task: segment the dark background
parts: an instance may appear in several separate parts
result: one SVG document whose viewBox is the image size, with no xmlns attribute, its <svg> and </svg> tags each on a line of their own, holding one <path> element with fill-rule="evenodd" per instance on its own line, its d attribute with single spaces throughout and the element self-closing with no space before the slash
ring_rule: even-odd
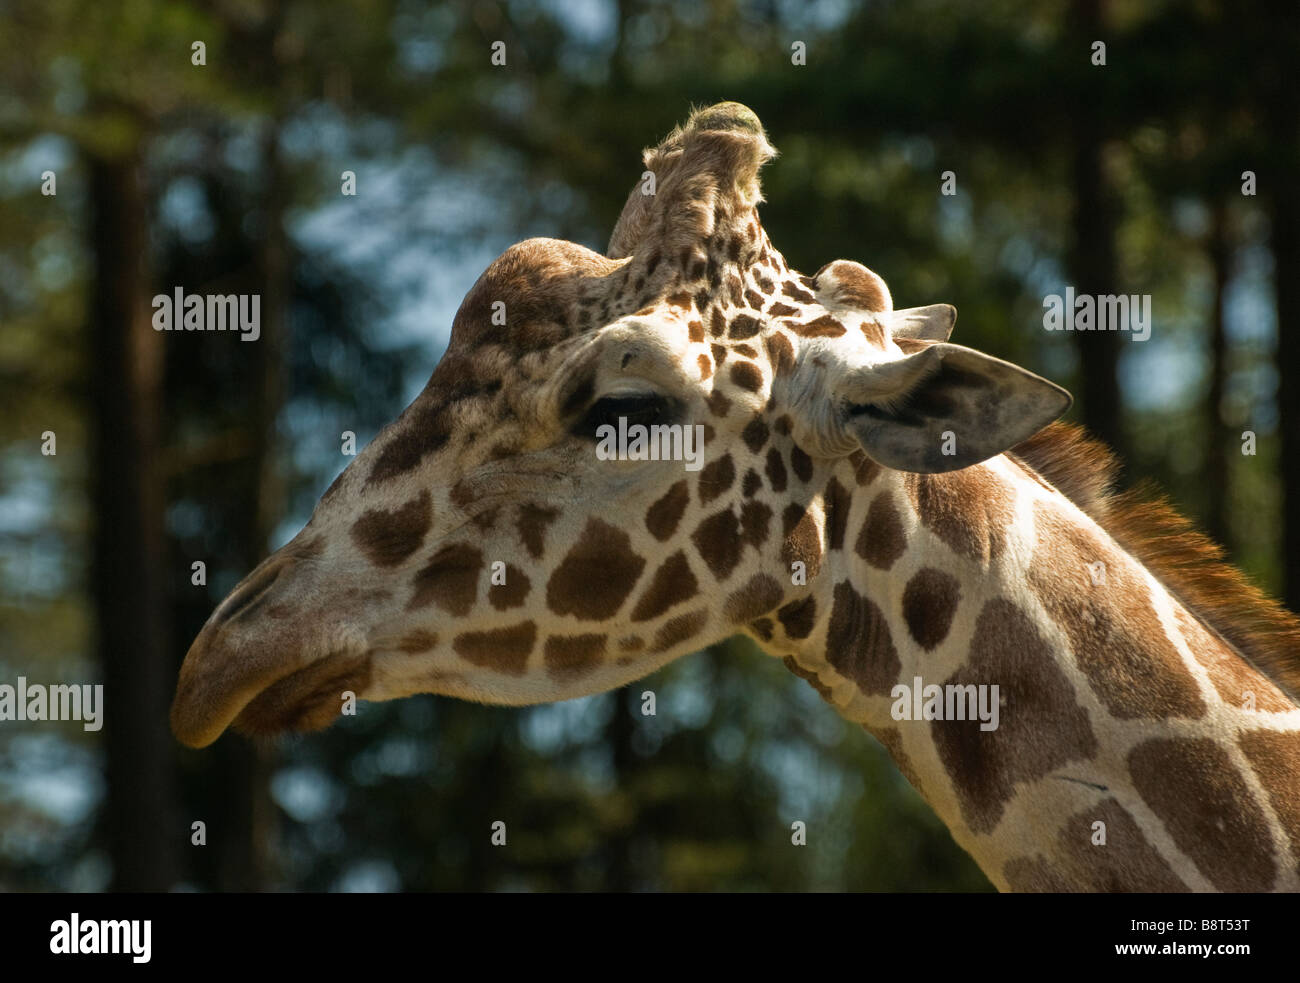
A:
<svg viewBox="0 0 1300 983">
<path fill-rule="evenodd" d="M 989 885 L 867 734 L 835 716 L 807 685 L 739 641 L 682 660 L 627 691 L 531 710 L 487 708 L 429 696 L 371 706 L 323 734 L 259 746 L 230 735 L 202 753 L 182 750 L 165 727 L 177 667 L 200 625 L 233 583 L 298 529 L 346 459 L 339 435 L 351 429 L 361 446 L 421 388 L 442 350 L 458 300 L 501 249 L 532 234 L 569 238 L 602 251 L 647 146 L 699 104 L 733 98 L 756 109 L 782 156 L 765 170 L 764 224 L 791 264 L 809 274 L 836 257 L 860 260 L 886 277 L 899 307 L 949 301 L 961 310 L 954 340 L 1018 362 L 1071 388 L 1078 418 L 1125 457 L 1125 482 L 1156 479 L 1256 581 L 1300 608 L 1300 387 L 1280 375 L 1300 365 L 1300 192 L 1298 181 L 1300 6 L 1289 2 L 846 2 L 597 0 L 534 2 L 0 0 L 0 682 L 104 682 L 107 725 L 95 735 L 74 724 L 0 722 L 0 890 L 235 889 L 987 890 Z M 179 286 L 192 293 L 261 294 L 262 339 L 152 331 L 150 298 Z M 1153 337 L 1044 332 L 1042 298 L 1072 285 L 1080 292 L 1152 295 Z M 511 830 L 508 848 L 491 847 L 488 826 L 499 818 Z M 658 694 L 658 716 L 635 712 L 645 688 Z M 790 846 L 791 821 L 808 823 L 808 847 Z M 207 564 L 207 587 L 191 585 L 193 561 Z M 507 65 L 490 64 L 492 42 L 506 42 Z M 207 846 L 190 845 L 194 821 L 207 824 Z M 56 172 L 57 195 L 41 195 L 42 172 Z M 346 170 L 356 172 L 357 196 L 339 194 Z M 943 171 L 955 173 L 957 195 L 939 194 Z M 1241 454 L 1244 430 L 1257 434 L 1257 454 Z M 206 43 L 206 65 L 191 64 L 193 41 Z M 807 65 L 791 64 L 793 42 L 806 44 Z M 40 453 L 44 432 L 56 433 L 57 454 Z"/>
</svg>

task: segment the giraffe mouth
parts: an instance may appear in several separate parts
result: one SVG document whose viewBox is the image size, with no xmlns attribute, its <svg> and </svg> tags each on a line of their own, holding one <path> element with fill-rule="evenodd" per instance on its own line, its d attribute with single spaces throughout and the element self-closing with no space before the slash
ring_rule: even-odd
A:
<svg viewBox="0 0 1300 983">
<path fill-rule="evenodd" d="M 180 742 L 194 749 L 208 746 L 230 728 L 246 735 L 259 736 L 323 729 L 371 685 L 373 650 L 358 627 L 314 607 L 291 618 L 288 613 L 310 596 L 324 592 L 315 564 L 302 562 L 313 555 L 296 540 L 259 564 L 216 609 L 190 647 L 181 667 L 170 713 L 171 730 Z"/>
<path fill-rule="evenodd" d="M 316 731 L 328 727 L 343 711 L 350 701 L 352 706 L 371 683 L 371 657 L 369 653 L 338 652 L 289 674 L 273 683 L 251 700 L 237 715 L 231 725 L 235 731 L 250 737 L 276 736 L 283 733 Z"/>
<path fill-rule="evenodd" d="M 185 746 L 202 748 L 217 740 L 229 727 L 249 736 L 270 736 L 287 732 L 324 729 L 342 712 L 348 693 L 360 698 L 371 682 L 371 650 L 358 645 L 331 648 L 325 657 L 313 657 L 296 647 L 268 644 L 233 651 L 223 644 L 220 629 L 210 625 L 201 634 L 184 660 L 170 714 L 173 733 Z"/>
</svg>

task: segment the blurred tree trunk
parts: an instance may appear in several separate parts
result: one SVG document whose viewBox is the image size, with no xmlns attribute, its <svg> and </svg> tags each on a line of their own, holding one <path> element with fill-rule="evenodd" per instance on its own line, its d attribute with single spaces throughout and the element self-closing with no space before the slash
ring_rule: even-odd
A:
<svg viewBox="0 0 1300 983">
<path fill-rule="evenodd" d="M 1206 490 L 1205 524 L 1206 532 L 1233 555 L 1232 531 L 1228 513 L 1230 469 L 1227 447 L 1233 436 L 1225 431 L 1223 407 L 1227 376 L 1226 293 L 1231 274 L 1232 249 L 1229 241 L 1227 208 L 1225 202 L 1221 199 L 1215 202 L 1212 211 L 1208 250 L 1213 272 L 1213 307 L 1209 350 L 1210 364 L 1209 389 L 1205 404 L 1206 454 L 1202 479 Z"/>
<path fill-rule="evenodd" d="M 1273 256 L 1277 317 L 1278 412 L 1281 443 L 1278 466 L 1281 481 L 1283 600 L 1291 610 L 1300 612 L 1300 387 L 1286 377 L 1300 366 L 1300 190 L 1295 179 L 1300 158 L 1300 96 L 1294 74 L 1295 45 L 1300 41 L 1300 7 L 1291 0 L 1269 3 L 1266 18 L 1271 43 L 1261 59 L 1267 84 L 1263 96 L 1273 165 L 1261 179 L 1266 180 Z"/>
<path fill-rule="evenodd" d="M 1105 135 L 1102 119 L 1106 109 L 1085 93 L 1074 105 L 1071 136 L 1073 199 L 1073 252 L 1069 263 L 1077 294 L 1113 294 L 1118 289 L 1115 250 L 1116 202 L 1105 173 L 1103 156 Z M 1109 445 L 1124 460 L 1128 460 L 1123 432 L 1118 370 L 1120 346 L 1128 336 L 1118 331 L 1071 332 L 1079 354 L 1081 376 L 1079 386 L 1083 422 L 1094 435 Z M 1103 0 L 1074 0 L 1070 10 L 1071 33 L 1087 42 L 1105 37 Z M 1112 69 L 1092 66 L 1091 71 L 1102 72 Z"/>
<path fill-rule="evenodd" d="M 1281 445 L 1278 465 L 1282 484 L 1283 540 L 1284 601 L 1294 611 L 1300 611 L 1300 386 L 1285 376 L 1300 366 L 1300 191 L 1296 188 L 1295 173 L 1276 171 L 1273 176 L 1271 208 L 1272 247 L 1274 256 L 1278 338 L 1277 361 L 1281 383 L 1278 388 L 1279 425 Z M 1285 140 L 1294 153 L 1293 160 L 1300 158 L 1300 148 L 1293 137 Z M 1300 110 L 1293 99 L 1293 112 Z M 1297 125 L 1293 115 L 1290 126 Z"/>
<path fill-rule="evenodd" d="M 614 692 L 614 710 L 605 730 L 605 736 L 611 748 L 616 787 L 619 794 L 627 797 L 634 805 L 626 811 L 625 818 L 616 829 L 606 830 L 604 838 L 608 859 L 606 881 L 601 890 L 612 892 L 631 892 L 636 882 L 633 853 L 633 839 L 635 832 L 631 820 L 635 813 L 635 805 L 641 786 L 639 775 L 641 760 L 632 747 L 636 727 L 633 704 L 640 690 L 633 691 L 632 687 L 623 687 Z"/>
<path fill-rule="evenodd" d="M 262 145 L 262 167 L 265 180 L 261 204 L 263 235 L 255 261 L 253 291 L 260 295 L 260 338 L 246 344 L 250 361 L 249 379 L 254 388 L 254 411 L 249 423 L 252 452 L 246 462 L 247 513 L 240 535 L 242 569 L 249 571 L 269 553 L 275 528 L 288 509 L 277 424 L 285 397 L 286 355 L 288 344 L 287 298 L 291 274 L 289 246 L 284 227 L 284 214 L 289 195 L 287 176 L 278 152 L 281 120 L 273 119 L 267 122 Z M 225 828 L 229 831 L 222 841 L 223 858 L 219 868 L 222 891 L 252 891 L 264 889 L 275 879 L 274 855 L 278 836 L 275 807 L 268 793 L 274 754 L 272 748 L 239 739 L 222 742 L 218 767 L 231 794 L 226 801 Z"/>
<path fill-rule="evenodd" d="M 113 869 L 111 889 L 122 891 L 169 890 L 178 880 L 176 844 L 182 832 L 175 807 L 175 745 L 167 725 L 174 665 L 167 647 L 165 576 L 184 576 L 184 571 L 164 571 L 164 486 L 159 464 L 161 387 L 164 335 L 153 330 L 146 258 L 148 254 L 148 207 L 141 180 L 139 155 L 134 152 L 112 159 L 93 157 L 88 161 L 94 270 L 89 316 L 91 367 L 91 498 L 94 520 L 90 588 L 97 620 L 97 654 L 104 670 L 104 735 L 107 793 L 103 817 Z"/>
</svg>

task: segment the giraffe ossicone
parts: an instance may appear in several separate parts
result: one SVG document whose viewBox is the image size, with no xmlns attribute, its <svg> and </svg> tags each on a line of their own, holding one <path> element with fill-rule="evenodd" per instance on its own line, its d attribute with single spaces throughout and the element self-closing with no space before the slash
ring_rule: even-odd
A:
<svg viewBox="0 0 1300 983">
<path fill-rule="evenodd" d="M 883 279 L 855 261 L 835 260 L 810 277 L 790 269 L 759 223 L 760 168 L 776 154 L 754 112 L 730 102 L 700 110 L 643 157 L 655 194 L 637 178 L 604 255 L 566 241 L 532 238 L 504 252 L 469 291 L 455 319 L 448 349 L 421 394 L 334 481 L 301 534 L 258 566 L 214 611 L 183 663 L 170 719 L 179 740 L 199 748 L 231 728 L 254 734 L 321 728 L 337 717 L 344 691 L 375 701 L 428 692 L 494 704 L 534 704 L 602 692 L 644 676 L 671 660 L 742 631 L 808 681 L 841 713 L 873 733 L 999 889 L 1256 890 L 1300 887 L 1300 628 L 1293 617 L 1251 589 L 1169 511 L 1109 496 L 1106 453 L 1055 419 L 1070 405 L 1065 391 L 1020 367 L 949 341 L 956 310 L 943 304 L 897 311 Z M 661 455 L 597 454 L 598 432 L 622 425 L 692 428 L 704 442 L 697 471 Z M 891 715 L 896 689 L 915 683 L 953 696 L 954 712 Z"/>
</svg>

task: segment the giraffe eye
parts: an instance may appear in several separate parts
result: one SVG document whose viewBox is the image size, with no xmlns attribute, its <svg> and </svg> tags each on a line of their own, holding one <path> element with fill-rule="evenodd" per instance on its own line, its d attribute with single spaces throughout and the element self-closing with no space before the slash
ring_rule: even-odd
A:
<svg viewBox="0 0 1300 983">
<path fill-rule="evenodd" d="M 597 400 L 575 426 L 573 432 L 577 435 L 595 439 L 599 428 L 607 425 L 619 428 L 621 420 L 625 420 L 627 427 L 638 425 L 647 426 L 664 422 L 669 415 L 669 408 L 665 398 L 654 394 L 633 394 L 624 396 L 610 396 Z"/>
</svg>

